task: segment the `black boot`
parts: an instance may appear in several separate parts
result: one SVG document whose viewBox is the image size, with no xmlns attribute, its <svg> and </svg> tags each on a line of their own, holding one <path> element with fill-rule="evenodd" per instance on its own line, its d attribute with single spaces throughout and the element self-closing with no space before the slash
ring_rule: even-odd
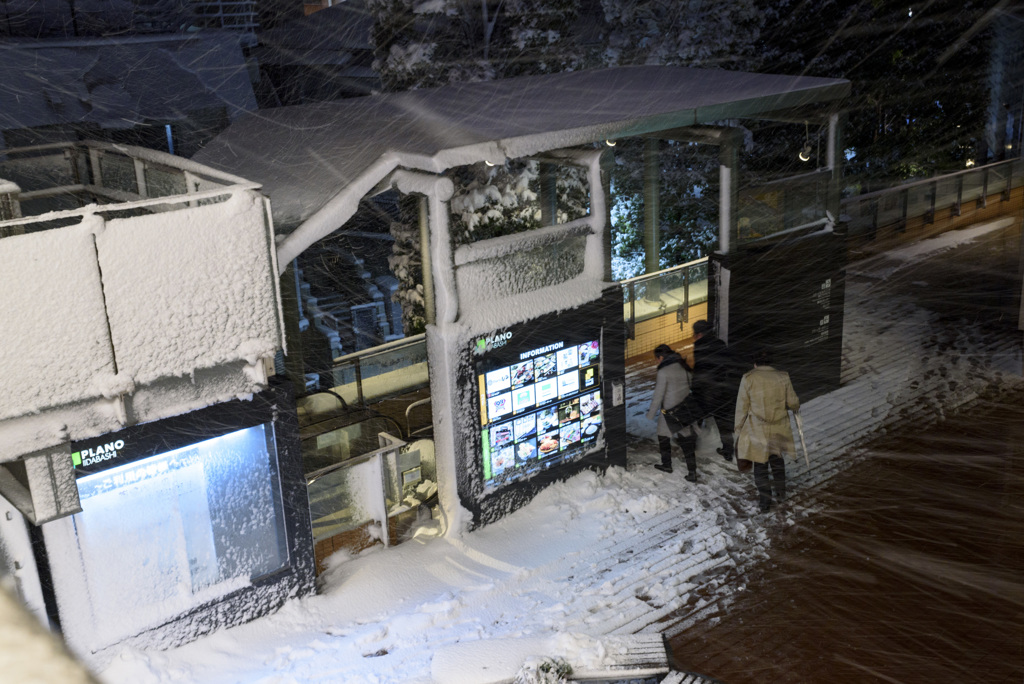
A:
<svg viewBox="0 0 1024 684">
<path fill-rule="evenodd" d="M 772 492 L 771 485 L 769 481 L 769 464 L 756 462 L 753 464 L 754 480 L 758 493 L 759 510 L 763 513 L 767 513 L 770 509 L 772 504 Z"/>
<path fill-rule="evenodd" d="M 769 466 L 771 471 L 773 487 L 776 501 L 781 503 L 786 499 L 786 486 L 785 463 L 783 457 L 776 455 L 771 455 L 769 459 Z"/>
<path fill-rule="evenodd" d="M 683 435 L 677 435 L 676 438 L 683 452 L 688 473 L 685 477 L 686 480 L 695 483 L 697 482 L 696 461 L 695 449 L 696 445 L 696 435 L 691 435 L 687 436 Z"/>
<path fill-rule="evenodd" d="M 673 472 L 671 457 L 671 437 L 664 437 L 659 435 L 658 438 L 659 448 L 661 456 L 661 464 L 655 465 L 655 468 L 664 472 L 669 473 Z"/>
<path fill-rule="evenodd" d="M 722 444 L 721 448 L 717 449 L 717 453 L 722 456 L 727 461 L 732 461 L 734 449 L 734 441 L 732 425 L 728 425 L 728 427 L 723 427 L 726 423 L 725 419 L 719 421 L 716 417 L 716 423 L 719 428 L 719 432 Z"/>
</svg>

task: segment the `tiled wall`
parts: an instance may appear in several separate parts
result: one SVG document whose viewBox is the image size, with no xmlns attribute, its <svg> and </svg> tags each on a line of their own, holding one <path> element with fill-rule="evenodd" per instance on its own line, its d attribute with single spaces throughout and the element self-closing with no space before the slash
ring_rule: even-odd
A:
<svg viewBox="0 0 1024 684">
<path fill-rule="evenodd" d="M 636 324 L 635 339 L 627 339 L 626 352 L 627 363 L 634 358 L 648 356 L 652 353 L 653 349 L 660 344 L 667 344 L 692 362 L 693 325 L 696 321 L 707 318 L 707 302 L 689 307 L 688 320 L 681 325 L 677 321 L 676 311 L 651 319 Z"/>
</svg>

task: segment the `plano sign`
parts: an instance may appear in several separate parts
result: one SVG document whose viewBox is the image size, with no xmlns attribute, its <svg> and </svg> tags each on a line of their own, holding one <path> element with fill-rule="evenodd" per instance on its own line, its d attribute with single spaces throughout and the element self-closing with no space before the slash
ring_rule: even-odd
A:
<svg viewBox="0 0 1024 684">
<path fill-rule="evenodd" d="M 72 453 L 72 459 L 75 468 L 92 466 L 103 462 L 117 459 L 121 457 L 125 444 L 124 439 L 117 439 L 92 447 L 88 447 Z"/>
</svg>

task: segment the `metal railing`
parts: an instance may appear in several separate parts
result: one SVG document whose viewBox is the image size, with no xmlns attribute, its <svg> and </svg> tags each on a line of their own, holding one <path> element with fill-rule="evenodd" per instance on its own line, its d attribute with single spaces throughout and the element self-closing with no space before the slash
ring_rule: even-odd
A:
<svg viewBox="0 0 1024 684">
<path fill-rule="evenodd" d="M 1018 158 L 943 175 L 928 179 L 910 182 L 895 187 L 846 198 L 840 202 L 850 236 L 876 239 L 879 227 L 892 226 L 899 232 L 905 231 L 909 220 L 923 218 L 925 224 L 933 224 L 943 211 L 951 217 L 960 216 L 966 203 L 975 202 L 978 208 L 986 208 L 991 195 L 1000 194 L 1003 201 L 1009 200 L 1012 189 L 1024 185 L 1024 161 Z"/>
<path fill-rule="evenodd" d="M 197 164 L 189 160 L 155 150 L 95 141 L 81 141 L 0 150 L 0 176 L 6 207 L 0 221 L 0 237 L 72 225 L 80 221 L 84 213 L 98 211 L 118 216 L 127 216 L 164 211 L 172 205 L 186 204 L 192 206 L 222 201 L 229 195 L 228 190 L 259 189 L 259 184 Z"/>
<path fill-rule="evenodd" d="M 258 28 L 258 14 L 255 0 L 197 0 L 192 3 L 193 13 L 193 22 L 197 27 L 209 29 L 235 29 L 252 31 Z"/>
<path fill-rule="evenodd" d="M 364 407 L 369 401 L 399 394 L 428 386 L 429 378 L 425 334 L 419 334 L 336 358 L 332 364 L 333 390 L 349 404 Z"/>
<path fill-rule="evenodd" d="M 636 323 L 675 312 L 680 325 L 688 320 L 690 307 L 708 300 L 708 258 L 704 257 L 679 266 L 621 281 L 624 300 L 624 318 L 629 339 L 635 339 Z"/>
</svg>

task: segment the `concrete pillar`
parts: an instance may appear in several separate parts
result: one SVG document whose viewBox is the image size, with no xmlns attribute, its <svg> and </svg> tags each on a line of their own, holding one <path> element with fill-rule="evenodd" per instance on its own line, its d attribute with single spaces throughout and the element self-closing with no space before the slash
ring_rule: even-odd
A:
<svg viewBox="0 0 1024 684">
<path fill-rule="evenodd" d="M 738 151 L 739 141 L 736 135 L 721 135 L 719 139 L 720 172 L 720 197 L 719 244 L 719 253 L 728 254 L 731 248 L 731 243 L 737 234 L 737 215 L 739 182 Z"/>
<path fill-rule="evenodd" d="M 659 157 L 660 139 L 648 137 L 645 141 L 643 186 L 644 196 L 644 229 L 645 273 L 652 273 L 660 270 L 660 238 L 659 223 L 660 209 L 659 205 L 660 185 L 660 172 Z M 660 299 L 660 290 L 658 281 L 652 281 L 647 288 L 647 299 Z"/>
<path fill-rule="evenodd" d="M 827 155 L 827 161 L 831 174 L 826 199 L 826 209 L 832 216 L 835 221 L 839 220 L 844 159 L 844 152 L 843 129 L 845 124 L 846 116 L 845 112 L 837 112 L 831 114 L 829 118 L 829 125 Z"/>
<path fill-rule="evenodd" d="M 418 216 L 422 278 L 424 291 L 424 309 L 425 323 L 430 326 L 436 322 L 436 309 L 434 299 L 434 292 L 429 230 L 429 211 L 428 196 L 420 195 L 418 203 Z"/>
<path fill-rule="evenodd" d="M 295 261 L 291 261 L 287 265 L 285 271 L 280 277 L 281 298 L 285 331 L 286 347 L 287 351 L 284 356 L 285 373 L 293 385 L 296 397 L 306 395 L 305 380 L 305 371 L 301 333 L 299 327 L 299 320 L 302 315 L 298 282 L 298 276 Z"/>
<path fill-rule="evenodd" d="M 614 153 L 611 148 L 606 148 L 602 153 L 600 158 L 601 188 L 604 198 L 605 228 L 603 234 L 602 243 L 604 247 L 604 282 L 613 282 L 612 269 L 612 227 L 611 210 L 612 206 L 611 193 L 611 177 L 615 162 Z"/>
</svg>

